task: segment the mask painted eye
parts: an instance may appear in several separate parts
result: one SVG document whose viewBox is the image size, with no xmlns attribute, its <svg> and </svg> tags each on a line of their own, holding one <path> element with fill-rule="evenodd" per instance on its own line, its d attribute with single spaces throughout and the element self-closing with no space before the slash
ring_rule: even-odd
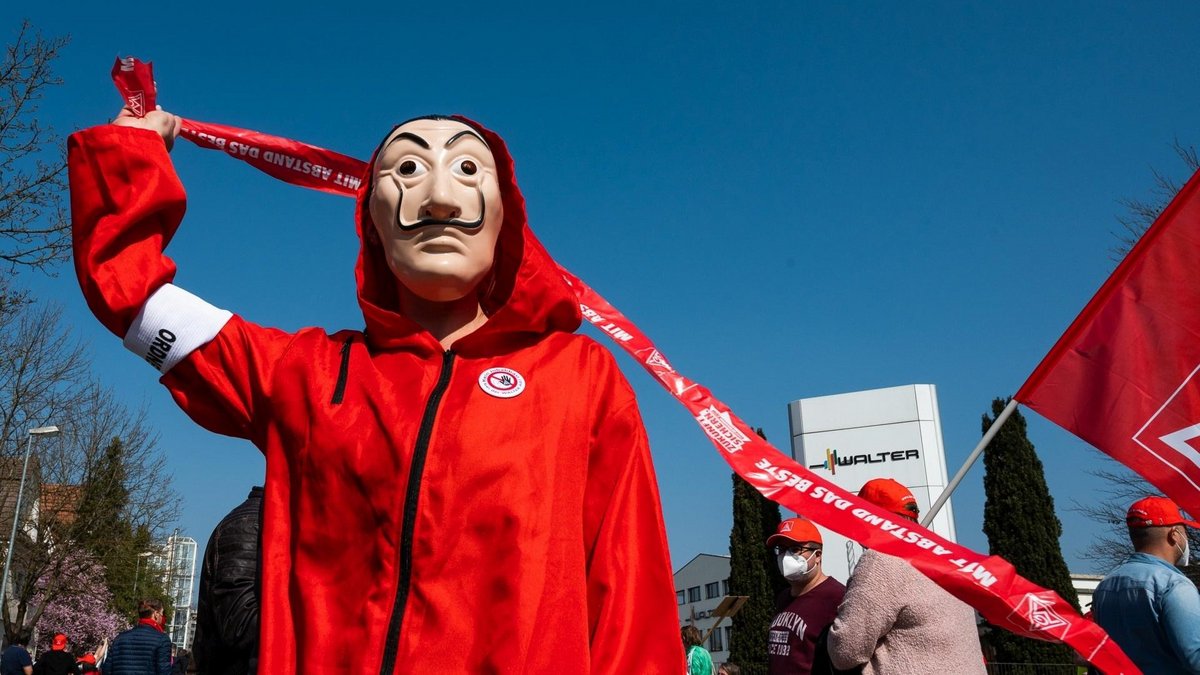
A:
<svg viewBox="0 0 1200 675">
<path fill-rule="evenodd" d="M 419 175 L 424 173 L 424 168 L 416 162 L 412 160 L 404 160 L 397 169 L 401 176 L 410 176 Z"/>
<path fill-rule="evenodd" d="M 458 171 L 462 174 L 468 176 L 474 176 L 478 171 L 478 166 L 473 160 L 465 159 L 458 164 Z"/>
</svg>

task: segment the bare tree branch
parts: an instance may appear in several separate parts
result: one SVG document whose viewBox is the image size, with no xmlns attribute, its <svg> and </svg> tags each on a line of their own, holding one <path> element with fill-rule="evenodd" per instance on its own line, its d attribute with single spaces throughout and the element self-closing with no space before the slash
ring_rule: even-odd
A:
<svg viewBox="0 0 1200 675">
<path fill-rule="evenodd" d="M 53 72 L 53 63 L 68 42 L 68 37 L 47 38 L 23 21 L 13 42 L 5 47 L 0 69 L 0 259 L 9 263 L 10 267 L 27 266 L 45 270 L 69 256 L 69 223 L 62 197 L 65 187 L 65 160 L 59 139 L 51 127 L 42 124 L 38 116 L 40 103 L 49 89 L 63 83 Z"/>
<path fill-rule="evenodd" d="M 91 564 L 103 569 L 110 588 L 132 578 L 138 551 L 146 548 L 151 538 L 165 534 L 178 515 L 179 499 L 171 486 L 171 475 L 143 410 L 128 411 L 108 389 L 94 381 L 83 345 L 58 323 L 59 309 L 26 302 L 0 307 L 0 534 L 6 547 L 14 515 L 20 519 L 3 622 L 9 639 L 21 628 L 34 625 L 47 605 L 61 596 L 80 593 L 63 580 L 80 577 Z M 15 505 L 29 429 L 51 423 L 61 428 L 59 436 L 33 439 L 29 476 L 24 487 L 21 513 L 16 513 Z M 80 548 L 89 553 L 79 557 Z"/>
<path fill-rule="evenodd" d="M 1119 242 L 1110 249 L 1110 256 L 1114 262 L 1120 262 L 1157 218 L 1182 187 L 1183 183 L 1153 168 L 1154 183 L 1151 199 L 1147 201 L 1135 199 L 1123 199 L 1119 203 L 1126 209 L 1126 213 L 1116 218 L 1122 229 L 1113 233 Z M 1187 168 L 1188 176 L 1200 169 L 1200 160 L 1195 146 L 1184 145 L 1176 138 L 1172 146 L 1175 153 Z"/>
</svg>

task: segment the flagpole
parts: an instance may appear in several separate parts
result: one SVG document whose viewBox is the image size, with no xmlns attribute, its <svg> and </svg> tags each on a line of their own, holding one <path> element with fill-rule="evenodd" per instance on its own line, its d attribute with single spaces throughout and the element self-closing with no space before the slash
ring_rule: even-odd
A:
<svg viewBox="0 0 1200 675">
<path fill-rule="evenodd" d="M 955 490 L 966 474 L 1018 405 L 1016 398 L 1010 400 L 1004 409 L 996 418 L 975 448 L 920 522 L 922 526 L 927 527 Z"/>
</svg>

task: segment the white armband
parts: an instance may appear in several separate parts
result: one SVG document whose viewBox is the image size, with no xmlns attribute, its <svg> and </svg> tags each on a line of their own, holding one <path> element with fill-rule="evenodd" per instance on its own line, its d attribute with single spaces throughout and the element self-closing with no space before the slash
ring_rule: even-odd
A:
<svg viewBox="0 0 1200 675">
<path fill-rule="evenodd" d="M 153 293 L 142 308 L 130 327 L 123 341 L 126 348 L 141 357 L 162 373 L 166 373 L 193 351 L 212 340 L 232 316 L 231 312 L 215 307 L 196 296 L 172 284 L 166 284 Z"/>
</svg>

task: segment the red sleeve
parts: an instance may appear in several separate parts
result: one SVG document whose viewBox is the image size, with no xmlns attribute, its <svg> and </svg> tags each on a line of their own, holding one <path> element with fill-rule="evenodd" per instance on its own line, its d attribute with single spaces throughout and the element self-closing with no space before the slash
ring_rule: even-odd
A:
<svg viewBox="0 0 1200 675">
<path fill-rule="evenodd" d="M 585 522 L 585 532 L 596 533 L 589 550 L 587 575 L 593 673 L 682 673 L 684 660 L 672 574 L 658 491 L 645 431 L 635 403 L 626 383 L 620 382 L 628 397 L 627 403 L 603 415 L 598 428 L 585 503 L 590 522 Z"/>
<path fill-rule="evenodd" d="M 147 305 L 160 307 L 155 319 L 167 314 L 160 306 L 163 296 L 171 295 L 167 310 L 178 307 L 169 338 L 195 333 L 188 317 L 202 315 L 210 330 L 185 348 L 179 340 L 174 361 L 161 358 L 163 351 L 145 357 L 155 368 L 168 371 L 162 379 L 183 409 L 202 426 L 219 433 L 255 440 L 256 420 L 264 416 L 272 371 L 293 337 L 281 331 L 263 328 L 210 306 L 186 292 L 164 293 L 175 274 L 175 265 L 163 252 L 179 225 L 185 210 L 185 194 L 159 134 L 148 130 L 108 125 L 75 133 L 68 139 L 68 169 L 70 182 L 75 269 L 89 308 L 110 331 L 129 342 L 151 310 Z M 146 329 L 153 337 L 158 325 Z"/>
<path fill-rule="evenodd" d="M 186 200 L 184 190 L 171 164 L 162 138 L 154 131 L 105 124 L 71 135 L 68 140 L 68 166 L 72 215 L 75 271 L 90 309 L 111 332 L 122 338 L 151 293 L 175 277 L 175 264 L 162 253 L 183 218 Z"/>
</svg>

